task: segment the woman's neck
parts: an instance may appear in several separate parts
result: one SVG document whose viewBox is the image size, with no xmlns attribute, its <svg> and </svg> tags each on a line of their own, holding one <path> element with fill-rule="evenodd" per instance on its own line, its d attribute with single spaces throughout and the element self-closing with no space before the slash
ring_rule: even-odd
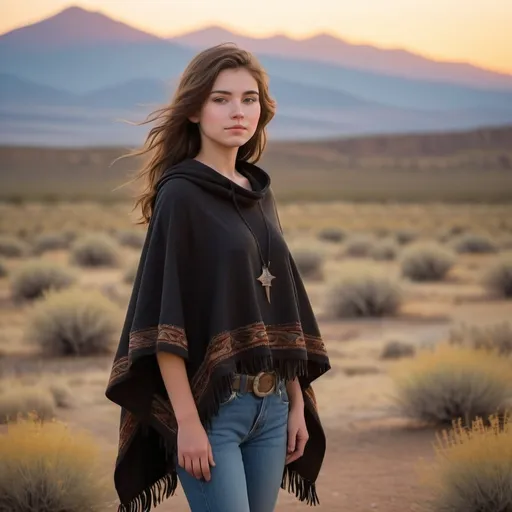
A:
<svg viewBox="0 0 512 512">
<path fill-rule="evenodd" d="M 223 151 L 220 151 L 213 148 L 207 148 L 203 147 L 196 156 L 195 159 L 204 164 L 207 165 L 228 178 L 235 181 L 240 178 L 240 174 L 236 170 L 236 159 L 238 148 L 227 148 Z"/>
</svg>

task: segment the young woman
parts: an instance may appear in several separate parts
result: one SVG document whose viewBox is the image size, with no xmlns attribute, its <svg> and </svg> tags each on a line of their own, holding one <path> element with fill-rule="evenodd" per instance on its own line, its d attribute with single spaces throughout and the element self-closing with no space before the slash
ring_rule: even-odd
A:
<svg viewBox="0 0 512 512">
<path fill-rule="evenodd" d="M 155 123 L 139 153 L 151 155 L 140 174 L 147 186 L 137 202 L 148 230 L 106 395 L 121 407 L 119 450 L 114 477 L 122 511 L 147 511 L 175 492 L 179 480 L 193 512 L 272 512 L 281 486 L 308 504 L 318 504 L 315 484 L 325 453 L 325 439 L 310 383 L 331 367 L 303 283 L 283 236 L 268 174 L 255 164 L 265 148 L 265 128 L 274 115 L 275 103 L 270 97 L 265 74 L 253 55 L 233 45 L 220 45 L 202 52 L 193 59 L 182 76 L 171 104 L 157 111 L 149 120 Z"/>
</svg>

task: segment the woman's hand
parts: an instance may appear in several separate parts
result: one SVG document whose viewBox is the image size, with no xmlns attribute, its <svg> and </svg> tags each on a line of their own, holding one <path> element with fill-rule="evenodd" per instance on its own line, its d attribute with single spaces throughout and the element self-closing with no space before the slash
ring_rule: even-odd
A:
<svg viewBox="0 0 512 512">
<path fill-rule="evenodd" d="M 210 465 L 215 466 L 212 450 L 208 437 L 204 428 L 198 418 L 192 418 L 189 420 L 185 420 L 178 424 L 178 430 L 177 444 L 178 456 L 178 464 L 182 467 L 190 474 L 198 479 L 204 478 L 207 482 L 211 480 Z"/>
<path fill-rule="evenodd" d="M 305 446 L 309 438 L 309 435 L 306 426 L 304 414 L 304 407 L 292 406 L 289 411 L 288 422 L 288 435 L 286 465 L 301 457 L 304 453 Z"/>
<path fill-rule="evenodd" d="M 290 402 L 290 406 L 288 418 L 288 440 L 286 464 L 288 464 L 299 458 L 303 455 L 306 444 L 309 438 L 309 435 L 306 426 L 304 414 L 304 402 L 301 388 L 298 379 L 295 379 L 287 383 L 287 392 Z"/>
</svg>

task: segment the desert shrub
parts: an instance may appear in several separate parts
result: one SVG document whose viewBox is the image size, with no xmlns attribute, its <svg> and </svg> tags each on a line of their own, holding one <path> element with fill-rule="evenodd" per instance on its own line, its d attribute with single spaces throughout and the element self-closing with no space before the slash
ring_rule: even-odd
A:
<svg viewBox="0 0 512 512">
<path fill-rule="evenodd" d="M 4 389 L 0 394 L 0 423 L 6 423 L 12 421 L 16 421 L 19 417 L 26 418 L 32 414 L 43 420 L 47 420 L 53 418 L 55 413 L 55 402 L 53 396 L 47 389 L 34 386 L 25 386 L 17 385 L 12 387 Z"/>
<path fill-rule="evenodd" d="M 389 341 L 384 347 L 379 358 L 384 359 L 398 359 L 404 357 L 409 357 L 414 356 L 416 351 L 415 347 L 411 344 L 398 341 Z"/>
<path fill-rule="evenodd" d="M 465 427 L 460 420 L 452 423 L 452 428 L 436 434 L 435 452 L 436 458 L 433 464 L 427 469 L 425 481 L 433 492 L 428 504 L 434 512 L 491 512 L 512 510 L 512 420 L 509 413 L 502 419 L 495 415 L 490 416 L 488 422 L 480 418 L 473 422 L 470 428 Z"/>
<path fill-rule="evenodd" d="M 16 300 L 30 300 L 39 298 L 47 291 L 51 289 L 59 290 L 71 286 L 76 280 L 75 272 L 71 269 L 50 261 L 40 260 L 33 260 L 24 263 L 15 270 L 11 276 L 11 291 L 12 297 Z"/>
<path fill-rule="evenodd" d="M 437 244 L 430 242 L 425 242 L 412 245 L 404 250 L 401 259 L 401 271 L 403 276 L 415 281 L 435 281 L 442 280 L 455 262 L 455 255 L 447 249 Z"/>
<path fill-rule="evenodd" d="M 137 230 L 133 229 L 134 230 L 122 230 L 117 232 L 115 236 L 121 245 L 136 249 L 141 249 L 145 241 L 146 233 L 144 230 L 138 229 Z"/>
<path fill-rule="evenodd" d="M 400 229 L 395 232 L 395 236 L 396 240 L 399 244 L 404 245 L 408 244 L 414 241 L 418 238 L 418 233 L 415 231 L 411 229 Z"/>
<path fill-rule="evenodd" d="M 375 243 L 375 238 L 369 234 L 361 233 L 357 233 L 348 237 L 345 242 L 344 251 L 347 256 L 354 257 L 365 257 L 369 255 L 373 248 Z"/>
<path fill-rule="evenodd" d="M 320 279 L 322 276 L 323 257 L 317 252 L 304 248 L 298 248 L 293 251 L 293 258 L 302 276 L 307 279 Z"/>
<path fill-rule="evenodd" d="M 356 271 L 339 277 L 327 292 L 327 306 L 332 316 L 341 318 L 354 317 L 382 317 L 396 314 L 402 302 L 402 295 L 399 283 L 393 278 L 373 272 Z"/>
<path fill-rule="evenodd" d="M 454 238 L 454 237 L 462 235 L 468 229 L 462 225 L 453 225 L 440 233 L 437 238 L 439 242 L 447 242 Z"/>
<path fill-rule="evenodd" d="M 84 512 L 99 512 L 105 510 L 108 489 L 105 480 L 97 476 L 103 472 L 100 466 L 99 450 L 91 435 L 80 432 L 73 432 L 60 422 L 48 422 L 44 423 L 32 420 L 27 420 L 10 425 L 6 434 L 0 436 L 0 510 L 12 512 Z"/>
<path fill-rule="evenodd" d="M 138 260 L 134 261 L 132 261 L 125 269 L 123 276 L 123 281 L 127 284 L 132 284 L 135 280 L 139 264 Z"/>
<path fill-rule="evenodd" d="M 344 232 L 340 229 L 331 227 L 332 228 L 326 228 L 322 230 L 318 233 L 318 239 L 329 242 L 338 243 L 342 241 L 346 236 Z"/>
<path fill-rule="evenodd" d="M 50 233 L 50 232 L 41 234 L 36 237 L 33 242 L 33 249 L 36 254 L 41 254 L 47 251 L 64 249 L 68 248 L 70 244 L 70 240 L 66 233 L 61 232 Z"/>
<path fill-rule="evenodd" d="M 465 233 L 453 241 L 453 247 L 457 253 L 492 253 L 497 252 L 498 248 L 494 242 L 490 237 L 483 235 L 471 233 Z"/>
<path fill-rule="evenodd" d="M 387 260 L 394 260 L 396 257 L 399 250 L 395 241 L 391 239 L 382 239 L 384 240 L 377 241 L 370 251 L 370 255 L 373 259 L 382 261 Z"/>
<path fill-rule="evenodd" d="M 483 284 L 493 293 L 501 297 L 510 298 L 512 297 L 512 256 L 504 256 L 490 265 L 489 269 L 485 273 L 483 277 Z"/>
<path fill-rule="evenodd" d="M 494 325 L 481 327 L 477 326 L 470 326 L 463 324 L 457 328 L 450 331 L 449 339 L 449 343 L 453 345 L 462 345 L 472 347 L 476 349 L 484 349 L 497 351 L 500 354 L 512 354 L 512 325 L 508 322 L 503 322 Z"/>
<path fill-rule="evenodd" d="M 6 264 L 4 260 L 0 259 L 0 278 L 6 277 L 7 276 L 9 272 Z"/>
<path fill-rule="evenodd" d="M 95 233 L 84 235 L 76 240 L 71 247 L 71 261 L 76 264 L 87 267 L 96 267 L 100 266 L 113 267 L 118 265 L 120 260 L 119 246 L 115 240 L 107 235 L 102 233 Z"/>
<path fill-rule="evenodd" d="M 477 417 L 487 417 L 501 410 L 512 396 L 512 371 L 511 361 L 493 352 L 442 343 L 429 350 L 423 350 L 417 354 L 415 358 L 401 361 L 391 372 L 395 382 L 396 391 L 395 400 L 401 412 L 406 416 L 431 423 L 448 424 L 461 417 L 467 426 Z"/>
<path fill-rule="evenodd" d="M 30 312 L 27 320 L 26 335 L 28 341 L 39 346 L 42 352 L 48 355 L 59 356 L 111 353 L 113 338 L 119 328 L 119 310 L 117 306 L 97 290 L 83 290 L 71 288 L 66 290 L 50 292 L 43 300 L 35 304 Z"/>
<path fill-rule="evenodd" d="M 30 253 L 30 248 L 28 244 L 22 240 L 16 237 L 8 235 L 0 235 L 0 256 L 12 258 L 19 257 L 24 257 Z"/>
</svg>

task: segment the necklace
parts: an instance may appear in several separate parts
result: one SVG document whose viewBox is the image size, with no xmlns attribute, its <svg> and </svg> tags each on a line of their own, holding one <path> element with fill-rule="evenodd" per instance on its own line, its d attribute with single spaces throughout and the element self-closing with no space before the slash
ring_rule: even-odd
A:
<svg viewBox="0 0 512 512">
<path fill-rule="evenodd" d="M 240 216 L 251 233 L 256 243 L 262 266 L 262 274 L 256 279 L 261 282 L 261 283 L 265 290 L 267 299 L 270 304 L 271 300 L 270 293 L 271 281 L 276 278 L 269 272 L 270 262 L 269 258 L 270 252 L 270 232 L 265 215 L 259 201 L 258 205 L 263 218 L 267 234 L 267 250 L 268 256 L 266 260 L 264 259 L 258 239 L 253 230 L 241 212 L 236 199 L 236 195 L 233 184 L 231 182 L 231 190 L 235 206 Z"/>
</svg>

